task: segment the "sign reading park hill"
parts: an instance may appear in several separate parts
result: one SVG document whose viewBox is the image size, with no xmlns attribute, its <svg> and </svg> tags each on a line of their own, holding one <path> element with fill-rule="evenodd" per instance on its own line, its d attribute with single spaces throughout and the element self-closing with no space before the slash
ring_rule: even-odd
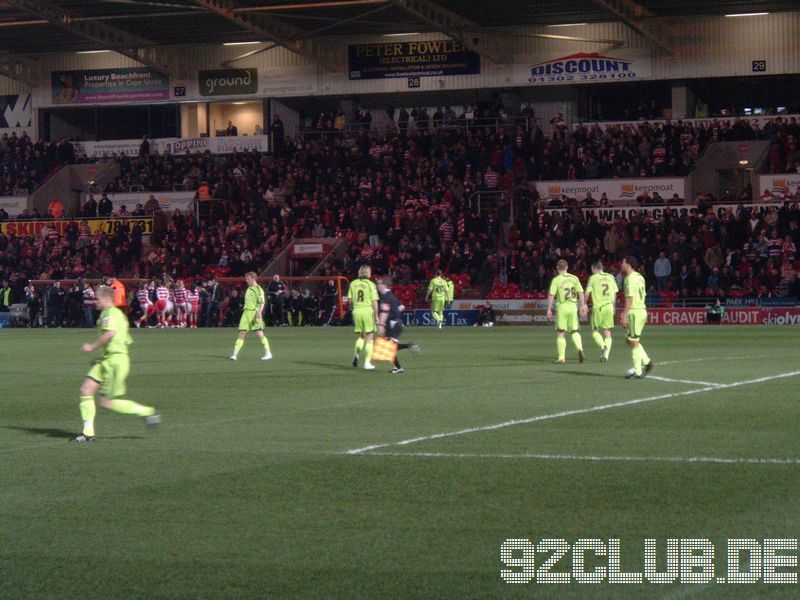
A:
<svg viewBox="0 0 800 600">
<path fill-rule="evenodd" d="M 199 92 L 201 96 L 232 96 L 254 94 L 258 92 L 258 72 L 256 68 L 248 68 L 244 69 L 228 69 L 206 70 L 200 71 L 198 81 Z"/>
<path fill-rule="evenodd" d="M 405 42 L 352 45 L 348 47 L 349 75 L 350 80 L 397 78 L 475 74 L 480 73 L 480 58 L 477 53 L 465 50 L 462 43 L 454 40 L 430 40 Z"/>
</svg>

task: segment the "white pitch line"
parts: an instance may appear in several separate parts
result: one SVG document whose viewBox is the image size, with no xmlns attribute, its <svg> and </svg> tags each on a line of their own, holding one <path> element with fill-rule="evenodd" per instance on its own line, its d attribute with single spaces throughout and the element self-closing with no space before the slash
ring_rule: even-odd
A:
<svg viewBox="0 0 800 600">
<path fill-rule="evenodd" d="M 659 366 L 703 362 L 711 362 L 743 360 L 760 358 L 763 359 L 763 355 L 759 356 L 753 355 L 745 355 L 741 356 L 719 357 L 706 357 L 702 358 L 686 359 L 658 362 L 657 365 Z"/>
<path fill-rule="evenodd" d="M 670 393 L 578 409 L 520 419 L 511 420 L 495 424 L 474 427 L 448 432 L 439 433 L 407 439 L 402 441 L 370 445 L 346 451 L 342 454 L 356 455 L 388 447 L 405 446 L 422 442 L 479 432 L 496 430 L 519 425 L 523 425 L 543 421 L 625 407 L 667 399 L 692 395 L 712 391 L 751 385 L 800 375 L 800 371 L 793 371 L 772 376 L 768 376 L 726 384 L 715 385 L 682 392 Z"/>
<path fill-rule="evenodd" d="M 660 376 L 654 376 L 650 375 L 646 377 L 649 379 L 672 383 L 678 383 L 696 385 L 704 386 L 709 387 L 719 387 L 723 385 L 718 383 L 701 381 L 669 378 Z"/>
<path fill-rule="evenodd" d="M 714 457 L 634 456 L 570 455 L 522 453 L 518 454 L 447 453 L 423 452 L 378 452 L 364 453 L 369 456 L 412 457 L 434 458 L 493 459 L 530 459 L 546 461 L 578 461 L 601 462 L 651 462 L 684 463 L 744 464 L 791 465 L 800 465 L 800 459 L 786 458 L 736 458 Z"/>
</svg>

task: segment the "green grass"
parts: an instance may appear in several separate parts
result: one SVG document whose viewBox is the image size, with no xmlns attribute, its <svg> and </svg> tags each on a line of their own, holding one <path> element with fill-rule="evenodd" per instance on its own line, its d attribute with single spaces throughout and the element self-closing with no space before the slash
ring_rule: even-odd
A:
<svg viewBox="0 0 800 600">
<path fill-rule="evenodd" d="M 668 538 L 710 538 L 717 547 L 716 567 L 724 572 L 724 541 L 730 537 L 797 537 L 799 464 L 710 463 L 560 459 L 539 456 L 776 458 L 800 459 L 798 376 L 693 394 L 346 455 L 347 450 L 573 410 L 698 389 L 701 385 L 652 380 L 625 381 L 630 356 L 619 334 L 609 364 L 599 364 L 591 337 L 583 331 L 589 358 L 586 364 L 552 365 L 553 335 L 549 328 L 407 330 L 405 337 L 423 345 L 422 356 L 401 355 L 409 372 L 402 376 L 351 369 L 352 334 L 342 328 L 270 331 L 274 361 L 259 362 L 260 347 L 250 338 L 237 363 L 228 362 L 234 331 L 135 331 L 128 397 L 156 405 L 164 417 L 163 431 L 150 436 L 139 419 L 98 411 L 96 444 L 68 445 L 64 436 L 78 431 L 77 390 L 89 363 L 77 350 L 94 332 L 3 330 L 0 405 L 0 598 L 191 598 L 364 598 L 791 597 L 796 591 L 790 586 L 588 585 L 506 585 L 501 578 L 500 546 L 505 538 L 622 538 L 624 570 L 642 570 L 643 537 Z M 643 339 L 661 377 L 726 384 L 800 370 L 794 328 L 650 328 Z"/>
</svg>

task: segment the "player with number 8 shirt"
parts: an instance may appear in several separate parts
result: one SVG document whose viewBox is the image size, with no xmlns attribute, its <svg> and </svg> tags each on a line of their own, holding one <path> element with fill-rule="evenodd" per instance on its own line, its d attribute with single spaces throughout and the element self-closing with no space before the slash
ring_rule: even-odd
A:
<svg viewBox="0 0 800 600">
<path fill-rule="evenodd" d="M 371 281 L 371 268 L 365 264 L 359 268 L 358 278 L 350 283 L 348 290 L 348 304 L 351 311 L 354 328 L 354 332 L 359 336 L 355 344 L 355 352 L 352 364 L 357 368 L 360 354 L 364 352 L 363 368 L 370 371 L 375 368 L 372 364 L 370 358 L 372 354 L 378 309 L 378 301 L 379 297 L 375 283 Z"/>
</svg>

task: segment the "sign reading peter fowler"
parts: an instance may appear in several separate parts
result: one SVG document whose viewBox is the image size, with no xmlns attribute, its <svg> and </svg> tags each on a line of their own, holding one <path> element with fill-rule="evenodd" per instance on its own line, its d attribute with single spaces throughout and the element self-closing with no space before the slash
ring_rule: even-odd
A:
<svg viewBox="0 0 800 600">
<path fill-rule="evenodd" d="M 245 69 L 224 69 L 199 71 L 198 89 L 201 96 L 232 96 L 258 93 L 258 72 L 256 68 L 247 68 Z"/>
<path fill-rule="evenodd" d="M 367 79 L 400 78 L 473 74 L 480 74 L 480 58 L 477 53 L 465 50 L 462 43 L 454 40 L 430 40 L 422 41 L 352 45 L 348 47 L 349 67 L 349 79 L 354 80 Z"/>
<path fill-rule="evenodd" d="M 592 83 L 606 83 L 616 81 L 627 81 L 645 79 L 652 77 L 652 62 L 649 55 L 610 52 L 606 54 L 582 52 L 524 65 L 524 68 L 515 69 L 515 83 L 545 85 Z"/>
</svg>

